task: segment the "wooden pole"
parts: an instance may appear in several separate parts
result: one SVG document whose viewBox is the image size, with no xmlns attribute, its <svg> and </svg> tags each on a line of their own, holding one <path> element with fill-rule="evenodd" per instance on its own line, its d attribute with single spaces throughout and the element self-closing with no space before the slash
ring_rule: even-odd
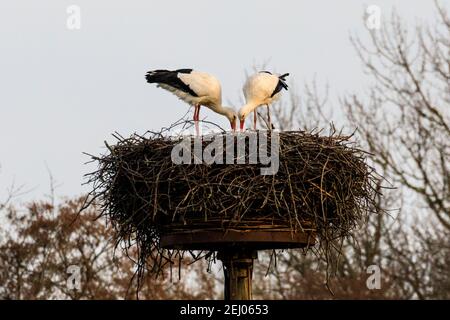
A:
<svg viewBox="0 0 450 320">
<path fill-rule="evenodd" d="M 252 300 L 252 283 L 253 263 L 254 259 L 257 259 L 257 251 L 253 250 L 240 249 L 236 248 L 237 249 L 230 249 L 219 251 L 218 258 L 223 262 L 224 276 L 224 300 Z"/>
</svg>

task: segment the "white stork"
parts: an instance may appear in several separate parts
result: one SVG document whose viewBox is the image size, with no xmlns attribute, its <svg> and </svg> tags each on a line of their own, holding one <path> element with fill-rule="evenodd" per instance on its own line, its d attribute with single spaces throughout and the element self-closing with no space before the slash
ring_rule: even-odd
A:
<svg viewBox="0 0 450 320">
<path fill-rule="evenodd" d="M 164 70 L 159 70 L 149 71 L 146 75 L 146 79 L 148 83 L 157 83 L 159 87 L 169 91 L 190 105 L 194 105 L 194 121 L 196 124 L 197 135 L 198 133 L 198 125 L 200 110 L 200 106 L 205 106 L 217 113 L 225 116 L 229 121 L 233 132 L 236 128 L 237 114 L 233 108 L 222 106 L 221 86 L 219 81 L 211 75 L 203 72 L 196 71 L 192 69 L 179 69 L 174 71 Z"/>
<path fill-rule="evenodd" d="M 241 132 L 244 128 L 245 119 L 249 113 L 254 112 L 254 128 L 256 131 L 256 123 L 257 117 L 256 110 L 260 105 L 267 105 L 269 127 L 271 130 L 271 123 L 269 105 L 280 97 L 282 89 L 289 89 L 284 79 L 290 74 L 288 73 L 281 75 L 275 75 L 268 71 L 261 71 L 249 77 L 243 87 L 244 95 L 247 103 L 239 110 L 240 128 Z"/>
</svg>

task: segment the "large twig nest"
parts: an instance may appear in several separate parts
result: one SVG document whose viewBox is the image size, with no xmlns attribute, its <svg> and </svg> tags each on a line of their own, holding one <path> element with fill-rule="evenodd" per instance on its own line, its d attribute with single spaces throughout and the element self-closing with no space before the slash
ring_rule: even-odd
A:
<svg viewBox="0 0 450 320">
<path fill-rule="evenodd" d="M 321 243 L 348 236 L 373 205 L 377 178 L 373 170 L 367 165 L 364 152 L 353 145 L 350 136 L 336 135 L 322 136 L 317 133 L 291 131 L 279 133 L 279 170 L 273 175 L 262 175 L 260 170 L 268 165 L 249 164 L 249 148 L 247 144 L 245 164 L 177 164 L 173 162 L 173 149 L 184 137 L 169 137 L 154 133 L 148 133 L 144 136 L 135 135 L 125 138 L 115 135 L 118 140 L 116 145 L 108 147 L 109 153 L 92 159 L 98 162 L 98 170 L 88 175 L 89 181 L 93 184 L 92 199 L 99 202 L 104 216 L 114 225 L 120 240 L 138 245 L 141 265 L 151 265 L 151 271 L 157 271 L 176 256 L 183 256 L 178 250 L 166 250 L 160 247 L 161 233 L 177 230 L 217 228 L 244 228 L 258 227 L 270 229 L 287 228 L 294 232 L 314 229 Z M 212 138 L 220 136 L 226 144 L 226 134 L 217 134 Z M 273 133 L 269 133 L 268 144 L 270 150 Z M 216 155 L 222 156 L 226 149 L 225 145 Z M 236 141 L 238 134 L 231 138 L 229 133 L 227 138 Z M 203 149 L 211 143 L 202 141 Z M 185 146 L 194 146 L 194 139 Z"/>
</svg>

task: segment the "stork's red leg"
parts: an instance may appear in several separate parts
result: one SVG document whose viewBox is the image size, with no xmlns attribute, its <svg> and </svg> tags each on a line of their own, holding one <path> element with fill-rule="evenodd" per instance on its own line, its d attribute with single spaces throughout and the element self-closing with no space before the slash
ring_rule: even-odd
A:
<svg viewBox="0 0 450 320">
<path fill-rule="evenodd" d="M 198 121 L 198 105 L 194 105 L 194 112 L 193 119 L 194 121 Z"/>
<path fill-rule="evenodd" d="M 199 125 L 198 120 L 199 122 L 199 117 L 200 105 L 195 105 L 194 108 L 195 106 L 194 115 L 194 121 L 196 133 L 197 137 L 199 134 Z"/>
<path fill-rule="evenodd" d="M 254 126 L 253 127 L 256 132 L 257 120 L 257 113 L 255 108 L 254 113 L 254 117 L 253 122 Z"/>
<path fill-rule="evenodd" d="M 198 137 L 200 134 L 199 124 L 200 116 L 200 107 L 202 106 L 198 105 L 197 108 L 197 115 L 196 130 Z"/>
</svg>

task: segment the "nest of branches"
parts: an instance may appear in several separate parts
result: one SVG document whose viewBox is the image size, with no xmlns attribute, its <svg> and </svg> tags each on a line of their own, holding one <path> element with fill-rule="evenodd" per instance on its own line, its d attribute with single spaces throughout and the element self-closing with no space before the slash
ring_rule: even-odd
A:
<svg viewBox="0 0 450 320">
<path fill-rule="evenodd" d="M 267 164 L 251 163 L 251 146 L 247 140 L 244 155 L 237 150 L 237 141 L 243 134 L 217 133 L 208 138 L 221 137 L 223 148 L 217 148 L 210 154 L 224 160 L 210 163 L 195 158 L 194 144 L 198 142 L 204 152 L 212 139 L 199 140 L 192 136 L 170 136 L 159 133 L 148 132 L 144 136 L 136 135 L 126 138 L 116 134 L 117 143 L 113 146 L 107 145 L 108 153 L 99 157 L 91 156 L 98 165 L 98 170 L 88 175 L 88 180 L 93 186 L 90 199 L 99 203 L 102 213 L 112 224 L 117 232 L 118 240 L 138 247 L 140 271 L 160 272 L 163 267 L 182 260 L 185 251 L 163 249 L 160 244 L 161 234 L 176 230 L 220 228 L 248 229 L 255 228 L 288 228 L 294 232 L 314 229 L 321 245 L 349 236 L 374 206 L 378 177 L 366 162 L 366 153 L 355 146 L 350 137 L 333 132 L 325 137 L 319 132 L 276 132 L 277 140 L 272 139 L 275 133 L 266 132 L 268 155 L 273 144 L 277 144 L 278 167 L 276 172 L 262 174 L 261 168 L 268 168 Z M 174 148 L 184 141 L 185 150 L 192 146 L 190 157 L 191 164 L 179 164 L 174 161 Z M 226 152 L 233 152 L 237 154 L 226 161 Z M 235 147 L 226 146 L 227 142 L 235 141 Z M 212 256 L 207 251 L 202 254 Z"/>
</svg>

